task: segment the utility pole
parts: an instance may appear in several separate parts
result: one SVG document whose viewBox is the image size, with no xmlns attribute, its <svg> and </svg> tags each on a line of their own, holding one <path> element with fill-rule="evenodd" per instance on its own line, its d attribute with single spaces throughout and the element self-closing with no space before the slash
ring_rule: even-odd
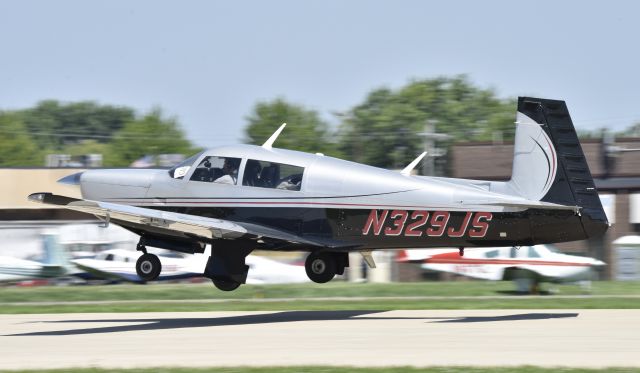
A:
<svg viewBox="0 0 640 373">
<path fill-rule="evenodd" d="M 425 121 L 424 132 L 418 134 L 424 137 L 424 150 L 428 154 L 422 162 L 423 167 L 422 170 L 422 174 L 426 176 L 435 176 L 435 172 L 434 161 L 435 157 L 442 156 L 443 154 L 442 150 L 435 147 L 435 142 L 438 141 L 448 140 L 452 137 L 447 134 L 435 132 L 435 127 L 438 122 L 439 121 L 432 119 Z"/>
</svg>

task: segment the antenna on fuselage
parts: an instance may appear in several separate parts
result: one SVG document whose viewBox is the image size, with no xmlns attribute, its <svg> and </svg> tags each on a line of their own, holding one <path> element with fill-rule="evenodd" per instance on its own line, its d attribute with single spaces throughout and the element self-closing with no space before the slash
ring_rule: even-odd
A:
<svg viewBox="0 0 640 373">
<path fill-rule="evenodd" d="M 427 153 L 428 152 L 424 152 L 415 159 L 400 172 L 403 175 L 410 175 L 412 170 L 413 170 L 424 157 Z"/>
<path fill-rule="evenodd" d="M 268 149 L 272 149 L 272 146 L 275 141 L 278 137 L 286 125 L 286 123 L 283 123 L 271 136 L 262 146 L 263 148 Z"/>
</svg>

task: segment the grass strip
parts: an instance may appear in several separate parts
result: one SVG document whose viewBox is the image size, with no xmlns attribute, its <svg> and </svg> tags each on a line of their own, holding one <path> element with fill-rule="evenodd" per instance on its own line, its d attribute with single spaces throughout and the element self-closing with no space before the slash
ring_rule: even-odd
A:
<svg viewBox="0 0 640 373">
<path fill-rule="evenodd" d="M 292 301 L 270 301 L 232 300 L 215 303 L 163 303 L 159 302 L 147 303 L 143 301 L 131 303 L 76 304 L 34 305 L 0 305 L 0 313 L 7 314 L 60 313 L 94 313 L 117 312 L 181 312 L 204 311 L 278 311 L 311 310 L 325 311 L 348 310 L 386 311 L 392 310 L 435 309 L 466 309 L 470 310 L 487 309 L 640 309 L 640 298 L 588 298 L 556 299 L 552 297 L 530 298 L 516 298 L 510 299 L 443 299 L 425 300 L 401 299 L 387 300 L 383 298 L 352 301 L 348 300 L 333 301 L 308 299 Z"/>
<path fill-rule="evenodd" d="M 66 372 L 77 373 L 194 373 L 295 373 L 303 372 L 308 373 L 336 373 L 340 372 L 363 373 L 479 373 L 555 373 L 594 373 L 598 372 L 625 373 L 638 372 L 639 368 L 611 367 L 598 369 L 557 367 L 547 368 L 531 366 L 501 367 L 428 367 L 424 368 L 404 367 L 362 368 L 357 367 L 341 366 L 332 367 L 326 366 L 295 366 L 293 367 L 230 367 L 208 368 L 179 368 L 163 367 L 139 369 L 117 369 L 83 368 L 44 370 L 20 370 L 0 371 L 10 373 L 61 373 Z"/>
<path fill-rule="evenodd" d="M 241 300 L 246 299 L 337 297 L 389 297 L 418 296 L 496 296 L 513 294 L 513 285 L 509 282 L 460 281 L 454 282 L 387 283 L 382 284 L 335 282 L 324 284 L 244 285 L 234 292 L 223 292 L 216 289 L 210 283 L 194 284 L 183 283 L 179 284 L 119 285 L 73 286 L 51 286 L 27 288 L 17 287 L 0 287 L 0 303 L 20 302 L 75 301 L 135 300 L 139 301 L 152 300 L 219 299 Z M 592 283 L 591 295 L 640 295 L 640 281 L 630 282 L 602 281 Z M 575 285 L 546 285 L 546 289 L 554 289 L 553 294 L 568 295 L 583 295 L 585 290 Z"/>
</svg>

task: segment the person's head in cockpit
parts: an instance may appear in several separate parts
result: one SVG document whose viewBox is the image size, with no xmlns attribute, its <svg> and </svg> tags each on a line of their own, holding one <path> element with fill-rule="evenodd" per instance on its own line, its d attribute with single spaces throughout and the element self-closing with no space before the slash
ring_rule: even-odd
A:
<svg viewBox="0 0 640 373">
<path fill-rule="evenodd" d="M 224 162 L 222 170 L 224 175 L 213 181 L 217 183 L 230 184 L 236 184 L 238 171 L 240 163 L 240 159 L 230 158 L 226 158 Z"/>
<path fill-rule="evenodd" d="M 238 159 L 230 158 L 226 158 L 224 162 L 223 169 L 224 174 L 236 176 L 239 168 L 239 166 L 240 160 Z"/>
</svg>

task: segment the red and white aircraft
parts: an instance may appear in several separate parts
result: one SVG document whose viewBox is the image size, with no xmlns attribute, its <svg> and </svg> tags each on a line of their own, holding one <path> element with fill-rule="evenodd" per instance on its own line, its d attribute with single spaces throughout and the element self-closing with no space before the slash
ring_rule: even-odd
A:
<svg viewBox="0 0 640 373">
<path fill-rule="evenodd" d="M 467 252 L 461 257 L 458 249 L 424 249 L 406 250 L 399 255 L 398 261 L 422 263 L 421 268 L 433 271 L 451 273 L 484 280 L 514 280 L 519 292 L 536 292 L 540 282 L 554 282 L 552 283 L 587 281 L 592 279 L 594 267 L 602 266 L 606 264 L 594 258 L 563 254 L 551 245 L 538 245 L 534 246 L 482 248 Z"/>
</svg>

